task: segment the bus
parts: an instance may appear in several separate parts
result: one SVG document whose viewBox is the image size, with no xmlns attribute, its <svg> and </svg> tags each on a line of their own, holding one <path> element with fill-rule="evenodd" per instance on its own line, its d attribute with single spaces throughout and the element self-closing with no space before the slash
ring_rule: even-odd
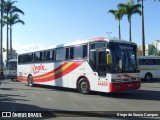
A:
<svg viewBox="0 0 160 120">
<path fill-rule="evenodd" d="M 7 78 L 11 79 L 13 81 L 15 80 L 13 79 L 17 79 L 17 59 L 11 59 L 8 61 L 7 74 Z"/>
<path fill-rule="evenodd" d="M 145 80 L 149 81 L 155 78 L 160 78 L 160 56 L 139 56 L 138 58 L 140 73 L 140 78 Z"/>
<path fill-rule="evenodd" d="M 115 92 L 131 90 L 139 89 L 141 84 L 140 77 L 139 78 L 140 73 L 137 62 L 137 44 L 123 40 L 117 39 L 109 39 L 102 37 L 97 38 L 88 39 L 83 41 L 65 44 L 57 46 L 55 48 L 37 51 L 20 54 L 18 56 L 18 63 L 17 76 L 18 80 L 23 82 L 27 82 L 29 86 L 33 86 L 34 84 L 38 84 L 55 86 L 69 88 L 77 89 L 81 93 L 85 94 L 91 91 L 107 92 Z"/>
</svg>

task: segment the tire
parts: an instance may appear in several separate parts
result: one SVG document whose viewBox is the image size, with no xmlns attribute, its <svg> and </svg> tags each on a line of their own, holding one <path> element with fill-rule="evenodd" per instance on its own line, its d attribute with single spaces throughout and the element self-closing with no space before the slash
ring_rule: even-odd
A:
<svg viewBox="0 0 160 120">
<path fill-rule="evenodd" d="M 34 86 L 33 81 L 33 76 L 31 75 L 29 75 L 28 80 L 28 86 L 33 87 Z"/>
<path fill-rule="evenodd" d="M 147 73 L 145 76 L 145 80 L 147 81 L 151 81 L 153 78 L 153 77 L 151 73 Z"/>
<path fill-rule="evenodd" d="M 90 92 L 90 89 L 88 80 L 84 79 L 86 78 L 81 78 L 78 83 L 78 91 L 83 94 L 86 94 Z"/>
</svg>

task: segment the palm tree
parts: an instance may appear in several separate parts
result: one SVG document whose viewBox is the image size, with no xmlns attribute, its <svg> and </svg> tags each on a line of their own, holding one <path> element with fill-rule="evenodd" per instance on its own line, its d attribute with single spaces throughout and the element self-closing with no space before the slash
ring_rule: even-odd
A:
<svg viewBox="0 0 160 120">
<path fill-rule="evenodd" d="M 118 26 L 119 30 L 119 39 L 121 39 L 121 29 L 120 22 L 124 14 L 124 13 L 123 9 L 118 8 L 118 10 L 114 10 L 112 9 L 108 11 L 109 14 L 110 12 L 113 16 L 114 14 L 115 20 L 118 20 L 118 24 L 119 28 Z"/>
<path fill-rule="evenodd" d="M 10 14 L 10 16 L 8 20 L 7 20 L 10 27 L 10 48 L 11 60 L 12 58 L 12 26 L 18 23 L 20 23 L 24 25 L 25 24 L 23 20 L 20 19 L 18 14 L 13 14 L 15 15 Z"/>
<path fill-rule="evenodd" d="M 0 48 L 0 52 L 1 50 L 0 56 L 1 54 L 0 59 L 0 67 L 1 69 L 0 70 L 3 75 L 2 70 L 3 72 L 3 20 L 2 22 L 3 16 L 3 0 L 1 0 L 1 5 L 0 3 L 1 10 L 0 8 L 1 13 L 1 17 L 0 24 L 1 24 L 0 29 L 1 29 L 0 36 L 0 45 L 1 43 Z"/>
<path fill-rule="evenodd" d="M 24 15 L 24 12 L 15 6 L 14 7 L 14 3 L 18 2 L 17 1 L 7 0 L 8 1 L 4 1 L 4 12 L 6 15 L 5 14 L 6 21 L 7 25 L 6 23 L 7 27 L 7 48 L 6 46 L 7 51 L 6 52 L 7 56 L 6 65 L 8 65 L 8 42 L 9 44 L 8 40 L 9 34 L 8 36 L 9 32 L 8 33 L 9 26 L 8 28 L 9 25 L 7 20 L 9 20 L 6 18 L 9 18 L 9 15 L 15 13 L 20 13 Z"/>
<path fill-rule="evenodd" d="M 125 9 L 125 14 L 127 15 L 129 23 L 129 37 L 130 41 L 132 41 L 131 28 L 131 22 L 132 20 L 131 19 L 132 15 L 137 14 L 141 15 L 141 9 L 140 11 L 141 5 L 142 4 L 134 4 L 134 2 L 135 1 L 131 0 L 125 4 L 121 3 L 117 5 L 119 6 L 117 7 Z"/>
<path fill-rule="evenodd" d="M 144 3 L 143 5 L 144 0 L 139 0 L 136 1 L 139 3 L 141 2 L 139 1 L 141 1 L 142 9 L 142 56 L 145 56 L 145 34 L 144 21 Z M 157 0 L 153 0 L 156 1 L 157 1 Z M 159 2 L 160 0 L 158 0 Z"/>
<path fill-rule="evenodd" d="M 144 22 L 144 7 L 143 0 L 139 0 L 137 0 L 138 4 L 140 1 L 142 2 L 142 55 L 145 56 L 145 35 Z"/>
</svg>

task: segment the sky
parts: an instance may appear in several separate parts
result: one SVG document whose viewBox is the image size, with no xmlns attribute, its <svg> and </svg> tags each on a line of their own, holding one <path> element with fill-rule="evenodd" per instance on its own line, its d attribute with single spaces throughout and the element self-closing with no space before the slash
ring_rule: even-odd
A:
<svg viewBox="0 0 160 120">
<path fill-rule="evenodd" d="M 25 23 L 25 25 L 17 24 L 13 26 L 13 49 L 17 50 L 18 52 L 23 51 L 35 50 L 52 47 L 56 45 L 82 40 L 85 40 L 89 38 L 100 37 L 118 37 L 118 21 L 116 21 L 113 15 L 107 12 L 111 9 L 117 9 L 117 5 L 120 3 L 125 3 L 129 0 L 17 0 L 18 2 L 14 4 L 23 11 L 24 11 L 25 15 L 20 15 L 20 19 L 22 19 Z M 152 44 L 156 40 L 160 40 L 160 22 L 159 24 L 160 18 L 159 14 L 160 8 L 160 2 L 154 2 L 154 0 L 145 0 L 144 4 L 145 28 L 145 34 L 146 44 Z M 140 45 L 142 44 L 142 39 L 141 16 L 137 15 L 132 15 L 132 41 Z M 128 21 L 127 16 L 124 16 L 121 22 L 121 33 L 122 39 L 129 40 L 129 25 Z M 6 47 L 5 42 L 6 44 L 6 26 L 3 30 L 4 36 L 4 47 Z M 112 32 L 110 35 L 106 32 Z"/>
</svg>

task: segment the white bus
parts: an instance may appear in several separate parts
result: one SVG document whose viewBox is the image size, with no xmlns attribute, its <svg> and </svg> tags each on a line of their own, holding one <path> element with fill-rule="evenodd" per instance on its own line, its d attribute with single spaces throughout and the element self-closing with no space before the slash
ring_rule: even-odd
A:
<svg viewBox="0 0 160 120">
<path fill-rule="evenodd" d="M 138 59 L 139 64 L 140 74 L 141 79 L 150 80 L 152 80 L 154 78 L 160 78 L 160 56 L 139 56 Z"/>
<path fill-rule="evenodd" d="M 113 92 L 132 90 L 139 89 L 141 83 L 139 75 L 140 75 L 137 62 L 137 54 L 136 56 L 137 45 L 134 43 L 122 40 L 117 39 L 109 40 L 100 36 L 99 38 L 95 38 L 86 40 L 85 41 L 68 44 L 61 45 L 56 47 L 52 49 L 37 51 L 28 53 L 20 54 L 18 56 L 18 68 L 17 77 L 19 81 L 29 82 L 28 83 L 29 86 L 33 86 L 35 84 L 41 84 L 55 86 L 77 89 L 80 93 L 87 93 L 90 91 Z"/>
<path fill-rule="evenodd" d="M 13 81 L 15 79 L 17 79 L 17 59 L 12 59 L 8 61 L 7 75 L 7 78 L 11 79 Z"/>
</svg>

